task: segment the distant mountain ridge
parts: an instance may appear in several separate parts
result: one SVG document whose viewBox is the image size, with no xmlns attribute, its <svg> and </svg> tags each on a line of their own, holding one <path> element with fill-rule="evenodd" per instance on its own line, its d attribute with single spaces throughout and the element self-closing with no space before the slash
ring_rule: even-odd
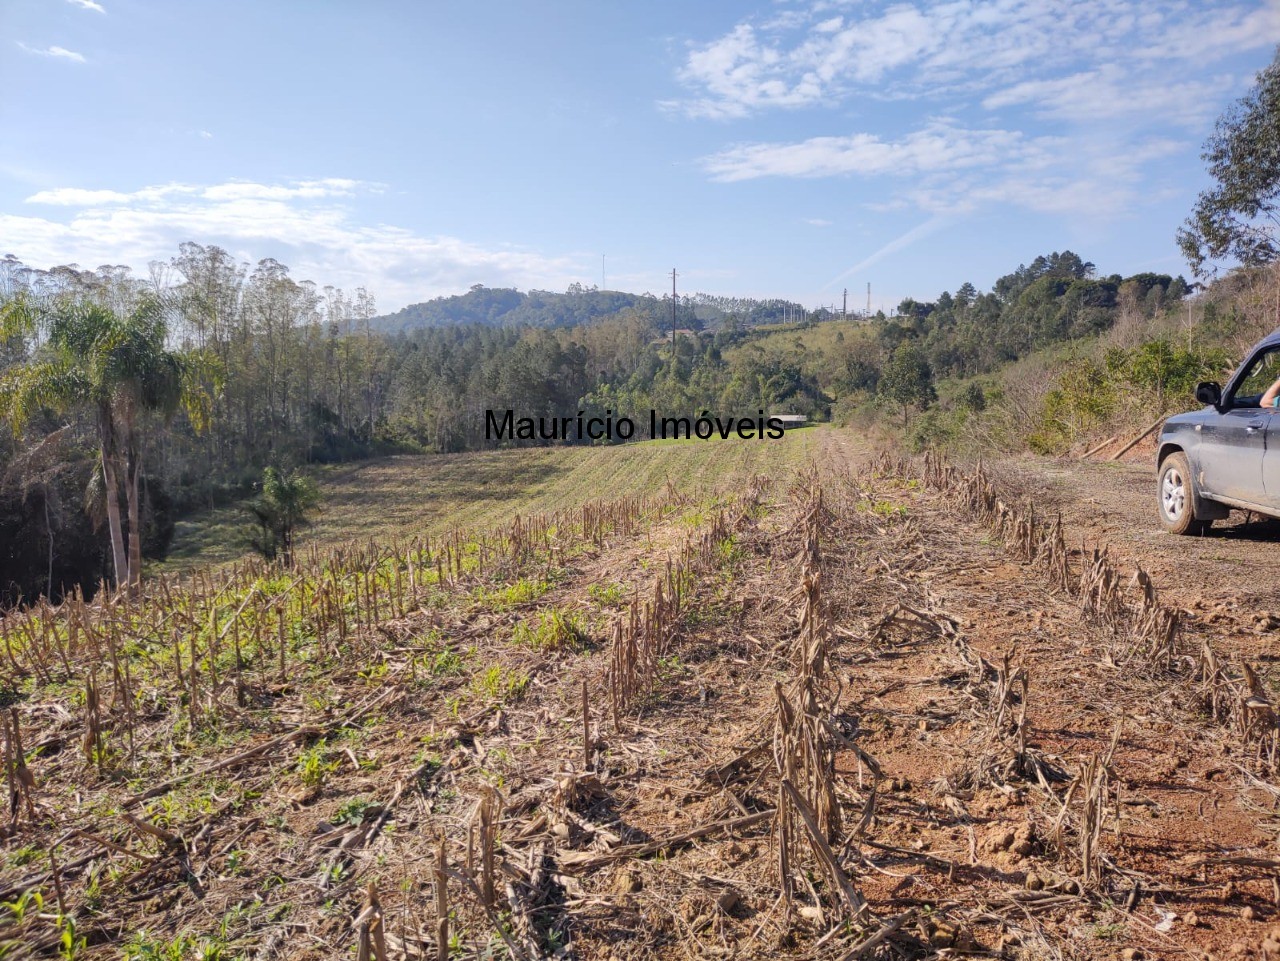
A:
<svg viewBox="0 0 1280 961">
<path fill-rule="evenodd" d="M 522 292 L 513 288 L 490 288 L 475 284 L 466 294 L 446 296 L 411 305 L 393 313 L 376 317 L 370 322 L 373 329 L 389 334 L 423 328 L 465 325 L 559 327 L 582 325 L 632 308 L 664 323 L 670 311 L 670 297 L 596 289 L 574 284 L 565 293 L 537 290 Z M 745 326 L 776 323 L 801 314 L 800 304 L 778 299 L 763 300 L 696 294 L 679 297 L 678 322 L 682 327 L 718 328 L 731 318 Z"/>
<path fill-rule="evenodd" d="M 475 284 L 466 294 L 439 297 L 422 303 L 409 305 L 394 313 L 373 318 L 372 327 L 390 333 L 421 328 L 475 324 L 490 326 L 513 326 L 526 325 L 542 327 L 572 326 L 617 313 L 625 309 L 644 306 L 654 310 L 662 302 L 653 296 L 575 286 L 565 293 L 536 290 L 524 292 L 511 288 L 490 288 Z"/>
</svg>

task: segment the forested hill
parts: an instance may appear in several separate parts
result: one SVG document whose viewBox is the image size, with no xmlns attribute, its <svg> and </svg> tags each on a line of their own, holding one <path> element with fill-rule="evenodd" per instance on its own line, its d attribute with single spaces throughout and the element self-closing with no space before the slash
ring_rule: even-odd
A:
<svg viewBox="0 0 1280 961">
<path fill-rule="evenodd" d="M 574 284 L 565 293 L 537 290 L 524 292 L 511 288 L 490 288 L 477 284 L 464 294 L 442 297 L 405 307 L 394 313 L 373 318 L 371 329 L 391 333 L 427 328 L 477 324 L 490 326 L 575 327 L 631 309 L 657 323 L 670 322 L 670 295 L 636 294 Z M 801 305 L 780 299 L 763 300 L 695 294 L 678 298 L 677 323 L 684 328 L 716 330 L 731 321 L 743 326 L 777 323 L 801 315 Z"/>
</svg>

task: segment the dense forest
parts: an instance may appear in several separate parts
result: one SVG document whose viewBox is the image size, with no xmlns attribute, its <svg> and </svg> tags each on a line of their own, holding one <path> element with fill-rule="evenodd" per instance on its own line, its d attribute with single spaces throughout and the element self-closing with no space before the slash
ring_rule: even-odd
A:
<svg viewBox="0 0 1280 961">
<path fill-rule="evenodd" d="M 274 259 L 243 265 L 217 247 L 189 243 L 142 279 L 121 268 L 34 270 L 11 258 L 0 264 L 0 302 L 5 318 L 0 361 L 0 582 L 8 602 L 77 584 L 86 589 L 164 554 L 178 516 L 249 495 L 266 467 L 330 463 L 392 452 L 453 452 L 484 447 L 484 411 L 512 408 L 521 416 L 628 415 L 644 426 L 651 408 L 675 416 L 793 412 L 823 420 L 857 405 L 878 405 L 903 416 L 933 403 L 935 378 L 980 375 L 1047 345 L 1105 330 L 1126 313 L 1152 314 L 1186 296 L 1186 282 L 1166 275 L 1098 276 L 1094 266 L 1068 251 L 1037 257 L 981 292 L 968 282 L 928 303 L 905 299 L 893 316 L 840 321 L 821 311 L 796 324 L 775 323 L 802 312 L 789 302 L 706 297 L 679 298 L 673 338 L 670 299 L 575 288 L 561 295 L 482 288 L 401 311 L 398 325 L 378 316 L 372 295 L 299 281 Z M 160 382 L 136 359 L 147 351 L 148 363 L 178 372 Z"/>
</svg>

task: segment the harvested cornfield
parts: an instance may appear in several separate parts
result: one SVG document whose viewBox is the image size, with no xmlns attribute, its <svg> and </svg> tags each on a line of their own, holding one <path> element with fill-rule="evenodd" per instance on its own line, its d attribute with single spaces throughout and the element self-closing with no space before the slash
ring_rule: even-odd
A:
<svg viewBox="0 0 1280 961">
<path fill-rule="evenodd" d="M 1159 582 L 1031 500 L 1017 477 L 984 467 L 863 455 L 833 432 L 809 465 L 720 492 L 681 486 L 511 519 L 498 527 L 307 552 L 295 569 L 245 563 L 151 582 L 146 595 L 34 608 L 5 618 L 0 666 L 6 783 L 0 933 L 12 956 L 99 958 L 922 958 L 967 955 L 1014 958 L 1264 956 L 1279 903 L 1277 721 L 1267 663 L 1239 651 L 1162 593 Z"/>
</svg>

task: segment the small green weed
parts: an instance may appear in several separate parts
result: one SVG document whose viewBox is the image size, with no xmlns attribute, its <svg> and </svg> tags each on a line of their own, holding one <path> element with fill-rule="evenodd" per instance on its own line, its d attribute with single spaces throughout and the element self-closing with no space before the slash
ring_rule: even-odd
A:
<svg viewBox="0 0 1280 961">
<path fill-rule="evenodd" d="M 44 852 L 40 848 L 31 846 L 23 846 L 14 851 L 10 858 L 10 863 L 15 866 L 19 866 L 31 863 L 44 856 Z"/>
<path fill-rule="evenodd" d="M 336 823 L 343 823 L 355 826 L 360 825 L 365 819 L 367 813 L 375 804 L 362 798 L 355 798 L 344 803 L 337 811 L 334 819 Z"/>
<path fill-rule="evenodd" d="M 481 698 L 491 703 L 502 704 L 518 700 L 522 697 L 529 682 L 529 675 L 514 669 L 508 670 L 499 665 L 493 665 L 474 676 L 471 683 L 472 690 Z"/>
<path fill-rule="evenodd" d="M 1103 940 L 1108 940 L 1120 937 L 1126 932 L 1126 926 L 1124 923 L 1114 922 L 1112 923 L 1104 923 L 1095 925 L 1092 931 L 1092 937 Z"/>
<path fill-rule="evenodd" d="M 183 935 L 171 941 L 152 937 L 146 930 L 135 933 L 123 947 L 123 961 L 185 961 L 191 952 L 195 951 L 199 946 L 193 938 Z"/>
<path fill-rule="evenodd" d="M 732 534 L 719 541 L 716 547 L 718 558 L 722 567 L 733 567 L 745 558 L 745 551 Z"/>
<path fill-rule="evenodd" d="M 524 621 L 517 623 L 513 631 L 513 643 L 541 651 L 554 651 L 564 649 L 581 650 L 587 646 L 589 639 L 585 623 L 580 613 L 556 610 L 542 611 L 535 623 Z"/>
<path fill-rule="evenodd" d="M 463 670 L 464 662 L 462 655 L 450 648 L 446 647 L 428 658 L 428 672 L 434 677 L 460 674 Z"/>
<path fill-rule="evenodd" d="M 339 766 L 339 761 L 330 761 L 326 759 L 327 741 L 322 739 L 314 745 L 306 749 L 300 754 L 296 768 L 301 777 L 303 785 L 310 789 L 318 789 L 323 786 L 329 775 L 336 771 Z"/>
<path fill-rule="evenodd" d="M 347 875 L 348 871 L 347 865 L 338 860 L 324 865 L 322 869 L 322 875 L 328 885 L 335 885 L 341 883 Z"/>
<path fill-rule="evenodd" d="M 591 599 L 601 606 L 614 608 L 625 606 L 626 602 L 626 589 L 623 584 L 615 582 L 607 585 L 596 583 L 591 584 L 588 588 L 588 594 Z"/>
</svg>

